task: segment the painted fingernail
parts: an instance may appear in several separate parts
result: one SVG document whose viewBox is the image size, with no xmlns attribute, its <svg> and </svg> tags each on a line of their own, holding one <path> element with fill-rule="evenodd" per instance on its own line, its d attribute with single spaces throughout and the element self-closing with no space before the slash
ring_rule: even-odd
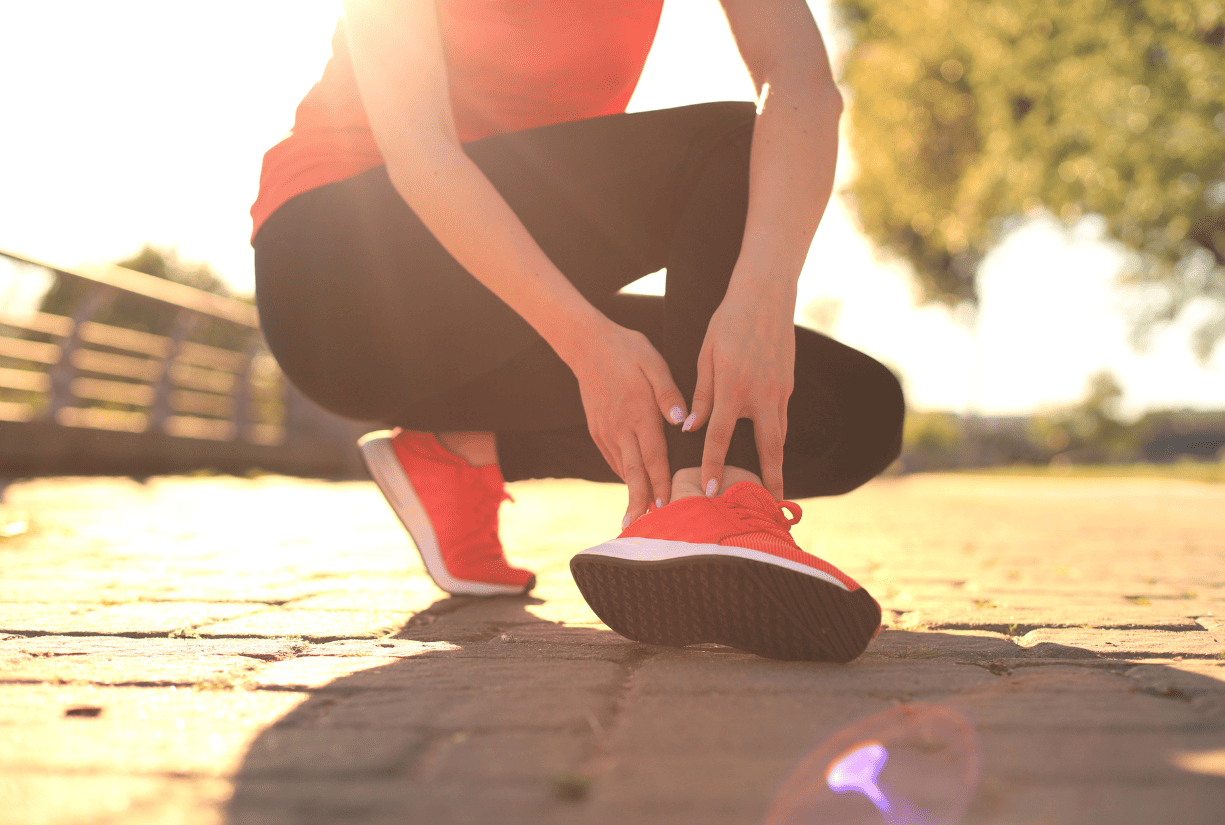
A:
<svg viewBox="0 0 1225 825">
<path fill-rule="evenodd" d="M 687 432 L 691 430 L 695 423 L 696 415 L 691 413 L 690 415 L 685 421 L 682 427 L 682 431 Z"/>
<path fill-rule="evenodd" d="M 630 524 L 632 520 L 631 515 L 628 510 L 623 519 L 622 526 L 622 530 L 625 530 Z"/>
<path fill-rule="evenodd" d="M 708 498 L 715 495 L 717 488 L 717 481 L 713 478 L 708 481 L 706 486 L 705 493 Z"/>
<path fill-rule="evenodd" d="M 669 414 L 672 422 L 678 424 L 682 422 L 684 418 L 684 410 L 679 406 L 675 406 L 671 409 Z"/>
<path fill-rule="evenodd" d="M 663 503 L 661 498 L 656 498 L 655 503 L 656 509 L 660 509 L 663 507 Z"/>
</svg>

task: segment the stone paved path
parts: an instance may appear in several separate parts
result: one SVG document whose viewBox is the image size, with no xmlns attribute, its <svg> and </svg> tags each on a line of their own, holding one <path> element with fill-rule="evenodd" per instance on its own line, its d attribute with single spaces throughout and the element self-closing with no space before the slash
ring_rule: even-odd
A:
<svg viewBox="0 0 1225 825">
<path fill-rule="evenodd" d="M 72 479 L 24 481 L 6 489 L 0 524 L 0 823 L 608 823 L 757 824 L 776 786 L 797 760 L 836 728 L 898 703 L 921 701 L 958 707 L 974 721 L 984 745 L 984 776 L 967 823 L 1202 824 L 1225 822 L 1225 592 L 1225 485 L 1131 479 L 1086 481 L 930 476 L 881 480 L 838 500 L 807 501 L 797 540 L 863 581 L 885 606 L 887 627 L 862 658 L 847 666 L 774 662 L 715 647 L 681 650 L 642 646 L 613 635 L 586 609 L 567 572 L 568 555 L 614 532 L 624 503 L 620 487 L 548 481 L 512 485 L 517 502 L 502 511 L 510 555 L 535 567 L 541 584 L 532 599 L 444 599 L 425 577 L 402 531 L 372 485 L 265 478 Z"/>
</svg>

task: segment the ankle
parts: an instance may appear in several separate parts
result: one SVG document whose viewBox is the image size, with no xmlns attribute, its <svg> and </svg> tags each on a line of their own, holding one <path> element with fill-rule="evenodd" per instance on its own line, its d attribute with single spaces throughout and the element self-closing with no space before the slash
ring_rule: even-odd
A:
<svg viewBox="0 0 1225 825">
<path fill-rule="evenodd" d="M 683 498 L 701 496 L 706 496 L 701 476 L 701 468 L 697 467 L 680 469 L 673 475 L 671 501 L 676 501 Z M 722 484 L 715 494 L 719 495 L 734 484 L 744 481 L 749 481 L 759 485 L 763 484 L 760 477 L 751 472 L 735 466 L 725 466 Z"/>
<path fill-rule="evenodd" d="M 443 447 L 466 461 L 474 467 L 478 467 L 497 464 L 496 437 L 493 432 L 448 431 L 435 433 L 436 438 Z"/>
</svg>

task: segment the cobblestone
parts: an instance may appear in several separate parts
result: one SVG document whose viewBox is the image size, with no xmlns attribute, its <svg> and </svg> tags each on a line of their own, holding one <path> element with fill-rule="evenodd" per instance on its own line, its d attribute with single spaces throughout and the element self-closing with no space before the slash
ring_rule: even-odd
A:
<svg viewBox="0 0 1225 825">
<path fill-rule="evenodd" d="M 922 476 L 876 481 L 845 497 L 805 501 L 798 541 L 855 576 L 883 602 L 886 628 L 863 656 L 847 666 L 773 662 L 715 646 L 679 650 L 641 645 L 610 633 L 582 602 L 568 574 L 569 555 L 614 533 L 625 500 L 622 487 L 550 480 L 517 484 L 502 517 L 507 554 L 538 572 L 532 598 L 448 599 L 424 575 L 409 540 L 372 485 L 277 478 L 51 479 L 15 483 L 6 490 L 0 521 L 27 520 L 29 529 L 0 543 L 0 825 L 374 823 L 753 824 L 795 762 L 839 728 L 883 709 L 918 701 L 958 708 L 973 721 L 984 746 L 983 778 L 965 825 L 1216 824 L 1225 799 L 1225 486 L 1141 479 L 1087 480 Z"/>
</svg>

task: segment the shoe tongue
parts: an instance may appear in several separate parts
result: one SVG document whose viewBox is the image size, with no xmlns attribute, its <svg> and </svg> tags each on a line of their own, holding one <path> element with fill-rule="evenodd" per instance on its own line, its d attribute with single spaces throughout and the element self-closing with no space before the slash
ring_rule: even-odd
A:
<svg viewBox="0 0 1225 825">
<path fill-rule="evenodd" d="M 778 510 L 778 504 L 773 497 L 764 487 L 748 481 L 744 481 L 735 484 L 726 490 L 723 496 L 742 506 L 746 506 L 772 514 Z"/>
</svg>

